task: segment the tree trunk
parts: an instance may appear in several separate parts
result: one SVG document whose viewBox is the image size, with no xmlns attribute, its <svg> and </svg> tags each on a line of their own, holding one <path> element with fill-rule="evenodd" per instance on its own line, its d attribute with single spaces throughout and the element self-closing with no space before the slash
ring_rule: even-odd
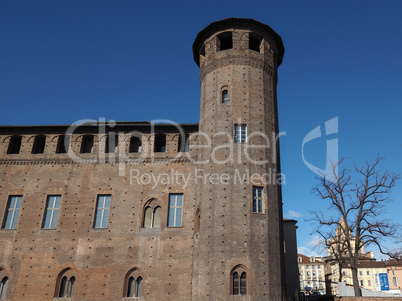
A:
<svg viewBox="0 0 402 301">
<path fill-rule="evenodd" d="M 351 267 L 353 282 L 354 290 L 356 298 L 361 296 L 361 292 L 359 287 L 358 272 L 358 254 L 356 253 L 352 255 L 351 262 Z"/>
</svg>

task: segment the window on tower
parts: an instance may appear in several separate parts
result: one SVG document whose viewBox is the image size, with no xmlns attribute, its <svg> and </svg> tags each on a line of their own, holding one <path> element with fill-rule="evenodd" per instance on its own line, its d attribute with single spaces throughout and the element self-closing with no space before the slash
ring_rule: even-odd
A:
<svg viewBox="0 0 402 301">
<path fill-rule="evenodd" d="M 247 126 L 244 124 L 235 124 L 234 133 L 234 142 L 237 143 L 246 143 L 247 141 Z"/>
<path fill-rule="evenodd" d="M 222 34 L 217 37 L 217 51 L 220 51 L 229 49 L 233 48 L 232 33 L 233 32 L 227 32 Z"/>
<path fill-rule="evenodd" d="M 92 153 L 92 150 L 94 142 L 94 136 L 90 135 L 85 135 L 84 137 L 83 135 L 82 141 L 81 148 L 80 152 L 83 153 Z"/>
<path fill-rule="evenodd" d="M 225 89 L 223 91 L 222 89 L 221 102 L 224 103 L 228 103 L 229 99 L 229 96 L 228 91 L 229 90 Z"/>
<path fill-rule="evenodd" d="M 249 49 L 257 52 L 261 52 L 262 40 L 262 38 L 254 34 L 250 34 L 249 39 Z"/>
<path fill-rule="evenodd" d="M 261 187 L 255 187 L 254 185 L 253 190 L 253 213 L 263 213 L 263 188 Z"/>
<path fill-rule="evenodd" d="M 231 295 L 247 295 L 248 291 L 247 271 L 245 267 L 241 265 L 239 265 L 232 270 L 231 275 Z"/>
</svg>

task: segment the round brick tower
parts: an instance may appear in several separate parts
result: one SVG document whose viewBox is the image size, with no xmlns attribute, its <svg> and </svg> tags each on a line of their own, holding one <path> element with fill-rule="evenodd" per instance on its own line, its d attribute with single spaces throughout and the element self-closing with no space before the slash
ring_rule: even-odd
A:
<svg viewBox="0 0 402 301">
<path fill-rule="evenodd" d="M 192 284 L 192 292 L 193 300 L 261 300 L 282 300 L 284 288 L 282 222 L 282 205 L 280 181 L 280 164 L 279 159 L 277 97 L 276 89 L 277 79 L 277 67 L 281 64 L 284 52 L 281 37 L 268 26 L 251 19 L 230 18 L 212 23 L 198 34 L 193 45 L 194 59 L 200 68 L 201 96 L 201 104 L 198 143 L 199 155 L 196 170 L 197 191 Z"/>
</svg>

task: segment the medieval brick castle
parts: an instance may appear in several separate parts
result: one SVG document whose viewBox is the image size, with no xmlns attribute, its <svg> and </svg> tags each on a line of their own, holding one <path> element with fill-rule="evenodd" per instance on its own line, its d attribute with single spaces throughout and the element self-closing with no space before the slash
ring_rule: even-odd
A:
<svg viewBox="0 0 402 301">
<path fill-rule="evenodd" d="M 27 126 L 0 126 L 0 299 L 39 301 L 67 298 L 74 300 L 165 300 L 186 301 L 253 300 L 257 301 L 282 300 L 286 296 L 281 187 L 277 177 L 280 172 L 276 84 L 278 67 L 282 61 L 284 49 L 280 36 L 268 26 L 251 19 L 230 18 L 212 23 L 198 34 L 193 45 L 194 59 L 200 68 L 201 106 L 199 124 L 151 124 L 147 122 L 87 123 L 81 125 Z"/>
</svg>

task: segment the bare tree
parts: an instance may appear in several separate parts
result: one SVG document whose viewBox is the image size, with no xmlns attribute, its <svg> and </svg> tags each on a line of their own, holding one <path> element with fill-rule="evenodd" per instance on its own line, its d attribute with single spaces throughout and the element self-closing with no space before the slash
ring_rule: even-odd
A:
<svg viewBox="0 0 402 301">
<path fill-rule="evenodd" d="M 383 217 L 384 209 L 384 203 L 389 200 L 388 194 L 395 185 L 399 175 L 388 171 L 383 172 L 379 170 L 379 165 L 383 158 L 378 156 L 373 163 L 366 162 L 363 167 L 356 167 L 352 170 L 339 168 L 343 160 L 332 165 L 332 175 L 322 174 L 319 180 L 319 184 L 314 188 L 314 192 L 322 199 L 330 202 L 330 210 L 335 213 L 332 217 L 329 211 L 312 211 L 312 219 L 316 224 L 315 232 L 319 234 L 339 265 L 340 280 L 342 280 L 341 268 L 344 263 L 349 262 L 352 273 L 355 296 L 361 296 L 358 279 L 358 264 L 364 247 L 371 245 L 376 245 L 381 253 L 396 259 L 397 255 L 394 251 L 384 249 L 383 244 L 384 239 L 391 239 L 396 237 L 399 225 L 392 223 Z"/>
</svg>

